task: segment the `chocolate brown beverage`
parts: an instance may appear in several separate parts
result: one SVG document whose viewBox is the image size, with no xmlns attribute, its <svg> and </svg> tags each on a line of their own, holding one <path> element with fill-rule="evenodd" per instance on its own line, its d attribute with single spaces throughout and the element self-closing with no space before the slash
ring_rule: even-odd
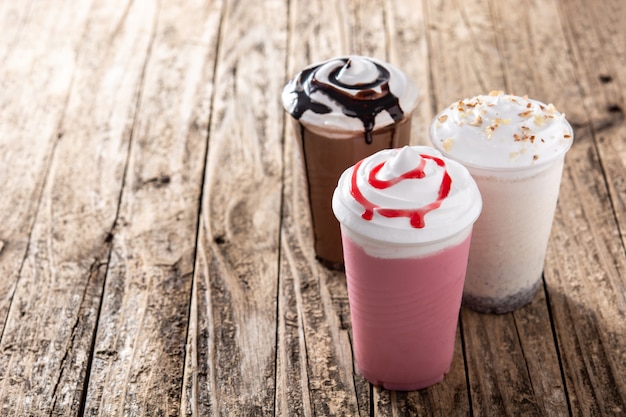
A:
<svg viewBox="0 0 626 417">
<path fill-rule="evenodd" d="M 383 149 L 400 147 L 410 144 L 411 117 L 417 103 L 417 87 L 398 69 L 390 64 L 372 58 L 359 56 L 347 56 L 329 60 L 309 67 L 297 74 L 285 87 L 282 94 L 283 105 L 292 118 L 302 154 L 306 176 L 317 259 L 329 268 L 343 269 L 343 260 L 340 227 L 331 209 L 332 196 L 339 177 L 343 171 L 360 160 Z"/>
</svg>

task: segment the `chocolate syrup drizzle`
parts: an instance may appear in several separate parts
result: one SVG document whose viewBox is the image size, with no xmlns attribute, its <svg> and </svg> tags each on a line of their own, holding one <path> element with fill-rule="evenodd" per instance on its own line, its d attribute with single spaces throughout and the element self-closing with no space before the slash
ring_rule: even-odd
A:
<svg viewBox="0 0 626 417">
<path fill-rule="evenodd" d="M 337 76 L 344 66 L 350 67 L 350 58 L 340 58 L 344 65 L 339 66 L 330 73 L 328 83 L 315 78 L 316 72 L 323 64 L 303 70 L 296 83 L 295 92 L 297 96 L 296 104 L 290 115 L 299 120 L 306 110 L 319 114 L 328 114 L 333 110 L 329 107 L 310 98 L 312 94 L 318 90 L 340 106 L 344 115 L 360 119 L 363 125 L 365 134 L 365 140 L 367 144 L 372 144 L 372 132 L 375 126 L 375 118 L 381 111 L 386 111 L 395 122 L 400 122 L 405 115 L 399 104 L 399 98 L 391 93 L 388 85 L 390 74 L 388 70 L 378 63 L 374 63 L 378 71 L 378 76 L 374 82 L 351 85 L 341 83 Z M 347 94 L 342 88 L 354 91 L 353 95 Z M 373 89 L 380 86 L 382 94 Z"/>
</svg>

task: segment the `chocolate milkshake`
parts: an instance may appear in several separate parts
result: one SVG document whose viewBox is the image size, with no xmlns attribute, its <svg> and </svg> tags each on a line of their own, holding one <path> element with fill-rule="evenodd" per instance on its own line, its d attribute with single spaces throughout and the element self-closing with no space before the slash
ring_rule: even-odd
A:
<svg viewBox="0 0 626 417">
<path fill-rule="evenodd" d="M 417 87 L 396 67 L 369 57 L 347 56 L 329 60 L 309 67 L 297 74 L 285 87 L 282 93 L 283 106 L 292 117 L 304 162 L 317 258 L 326 266 L 335 269 L 344 268 L 339 224 L 333 214 L 331 207 L 332 194 L 340 174 L 358 161 L 382 149 L 399 147 L 410 144 L 411 116 L 417 104 Z"/>
</svg>

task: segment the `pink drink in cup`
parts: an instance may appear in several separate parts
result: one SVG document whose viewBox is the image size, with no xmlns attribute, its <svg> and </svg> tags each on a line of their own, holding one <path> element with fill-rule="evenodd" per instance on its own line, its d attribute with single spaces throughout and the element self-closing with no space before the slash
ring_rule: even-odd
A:
<svg viewBox="0 0 626 417">
<path fill-rule="evenodd" d="M 413 390 L 426 387 L 442 380 L 451 364 L 473 223 L 480 213 L 482 202 L 476 185 L 465 168 L 456 162 L 447 160 L 437 151 L 428 147 L 416 146 L 381 151 L 361 161 L 343 173 L 333 196 L 333 210 L 341 225 L 342 237 L 354 341 L 354 352 L 359 372 L 372 383 L 393 390 Z"/>
</svg>

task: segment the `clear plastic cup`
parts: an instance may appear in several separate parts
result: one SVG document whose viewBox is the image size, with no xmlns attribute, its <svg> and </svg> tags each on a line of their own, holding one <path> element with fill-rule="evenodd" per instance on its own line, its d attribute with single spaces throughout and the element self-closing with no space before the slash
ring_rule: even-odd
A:
<svg viewBox="0 0 626 417">
<path fill-rule="evenodd" d="M 285 109 L 292 117 L 294 129 L 304 163 L 312 221 L 316 256 L 326 266 L 333 269 L 343 269 L 343 260 L 339 225 L 333 215 L 330 203 L 337 180 L 344 170 L 358 161 L 382 149 L 395 148 L 410 144 L 411 118 L 417 102 L 417 88 L 401 71 L 389 64 L 369 57 L 348 56 L 337 58 L 306 68 L 295 76 L 284 88 L 282 97 Z"/>
<path fill-rule="evenodd" d="M 343 247 L 352 325 L 354 354 L 358 369 L 367 380 L 386 389 L 407 391 L 424 388 L 441 381 L 449 370 L 453 358 L 456 330 L 473 225 L 481 210 L 481 199 L 477 187 L 467 171 L 459 164 L 444 159 L 433 148 L 416 146 L 380 152 L 351 168 L 342 175 L 333 198 L 333 209 L 341 224 Z M 377 188 L 382 176 L 384 189 Z M 391 165 L 385 172 L 384 164 Z"/>
<path fill-rule="evenodd" d="M 477 183 L 483 198 L 483 211 L 474 228 L 463 298 L 463 305 L 480 312 L 505 313 L 518 309 L 531 301 L 541 285 L 544 262 L 559 191 L 565 156 L 573 141 L 573 131 L 563 116 L 553 106 L 521 97 L 495 92 L 487 96 L 479 96 L 454 103 L 434 118 L 430 130 L 431 141 L 444 155 L 465 165 Z"/>
</svg>

